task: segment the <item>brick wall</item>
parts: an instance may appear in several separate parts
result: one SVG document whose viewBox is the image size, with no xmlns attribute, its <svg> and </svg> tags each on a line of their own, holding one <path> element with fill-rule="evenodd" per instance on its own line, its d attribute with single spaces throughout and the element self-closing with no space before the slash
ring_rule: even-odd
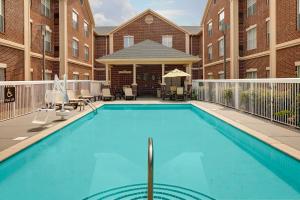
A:
<svg viewBox="0 0 300 200">
<path fill-rule="evenodd" d="M 79 79 L 82 80 L 85 78 L 84 74 L 87 73 L 89 73 L 89 77 L 91 80 L 92 76 L 92 68 L 79 65 L 71 63 L 69 63 L 68 66 L 69 70 L 68 75 L 69 79 L 72 79 L 73 75 L 73 72 L 78 72 L 79 74 Z"/>
<path fill-rule="evenodd" d="M 109 54 L 109 37 L 107 36 L 99 36 L 95 35 L 95 38 L 94 43 L 95 43 L 94 47 L 95 65 L 94 63 L 95 68 L 105 68 L 105 65 L 102 64 L 97 62 L 96 59 L 97 59 L 104 56 Z M 95 75 L 95 80 L 99 80 L 99 79 L 96 79 L 96 75 L 97 77 L 98 78 L 98 71 Z"/>
<path fill-rule="evenodd" d="M 20 81 L 24 80 L 24 53 L 22 50 L 18 50 L 16 49 L 3 46 L 0 45 L 0 63 L 4 63 L 7 64 L 6 73 L 6 81 Z"/>
<path fill-rule="evenodd" d="M 43 78 L 43 63 L 42 59 L 36 58 L 31 58 L 31 67 L 33 71 L 32 72 L 32 80 L 42 80 Z M 51 79 L 54 79 L 54 77 L 57 73 L 58 75 L 59 64 L 58 62 L 50 61 L 46 60 L 46 70 L 52 70 Z"/>
<path fill-rule="evenodd" d="M 213 73 L 213 79 L 219 79 L 219 72 L 224 71 L 224 65 L 222 64 L 216 64 L 218 65 L 209 66 L 205 67 L 205 79 L 208 79 L 208 74 Z M 229 72 L 230 66 L 230 62 L 227 62 L 226 69 L 226 75 L 227 79 L 230 75 L 230 70 Z"/>
<path fill-rule="evenodd" d="M 185 34 L 184 32 L 167 23 L 159 18 L 153 15 L 152 15 L 154 19 L 153 23 L 149 25 L 145 23 L 145 17 L 149 14 L 146 14 L 135 21 L 131 23 L 114 33 L 114 52 L 124 48 L 124 42 L 123 37 L 127 35 L 135 36 L 134 37 L 134 43 L 136 44 L 145 40 L 148 39 L 161 43 L 162 43 L 162 36 L 165 35 L 172 35 L 173 37 L 173 48 L 174 48 L 183 52 L 187 51 L 186 50 L 186 45 L 185 40 L 186 42 Z"/>
<path fill-rule="evenodd" d="M 277 51 L 277 77 L 279 78 L 283 78 L 296 77 L 296 69 L 295 62 L 299 62 L 300 60 L 300 46 L 297 46 L 289 48 L 280 50 Z"/>
<path fill-rule="evenodd" d="M 257 69 L 257 77 L 260 78 L 268 78 L 267 66 L 268 68 L 269 66 L 269 56 L 264 56 L 266 57 L 262 57 L 248 60 L 244 61 L 240 61 L 240 73 L 239 71 L 240 77 L 238 78 L 246 78 L 247 76 L 246 72 L 250 69 Z"/>
</svg>

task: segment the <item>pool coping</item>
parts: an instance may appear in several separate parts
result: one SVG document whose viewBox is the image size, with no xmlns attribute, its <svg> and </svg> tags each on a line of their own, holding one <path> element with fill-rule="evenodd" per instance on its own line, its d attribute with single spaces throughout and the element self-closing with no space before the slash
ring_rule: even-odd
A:
<svg viewBox="0 0 300 200">
<path fill-rule="evenodd" d="M 215 117 L 225 122 L 234 127 L 239 129 L 249 135 L 263 142 L 280 151 L 297 160 L 300 161 L 300 151 L 283 143 L 264 134 L 250 128 L 240 123 L 230 119 L 220 114 L 202 106 L 198 104 L 194 101 L 191 102 L 191 106 L 192 105 Z"/>
<path fill-rule="evenodd" d="M 240 123 L 230 119 L 207 108 L 198 104 L 194 101 L 192 101 L 181 103 L 174 103 L 166 102 L 166 103 L 155 101 L 137 101 L 133 102 L 126 102 L 126 104 L 123 102 L 110 103 L 102 102 L 98 105 L 95 105 L 97 109 L 105 105 L 128 105 L 133 104 L 142 105 L 159 104 L 163 105 L 168 104 L 181 104 L 192 105 L 225 122 L 241 130 L 247 134 L 261 141 L 282 152 L 286 154 L 299 161 L 300 161 L 300 151 L 293 148 L 279 141 L 259 132 L 252 129 Z M 91 109 L 87 109 L 81 113 L 72 117 L 69 119 L 56 125 L 45 130 L 29 138 L 6 149 L 0 152 L 0 163 L 8 159 L 23 150 L 31 146 L 49 136 L 55 133 L 59 130 L 94 111 Z"/>
</svg>

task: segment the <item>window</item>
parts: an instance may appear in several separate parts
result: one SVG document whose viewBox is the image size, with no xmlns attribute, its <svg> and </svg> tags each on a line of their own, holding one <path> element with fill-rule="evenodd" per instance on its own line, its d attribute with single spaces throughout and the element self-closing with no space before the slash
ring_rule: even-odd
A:
<svg viewBox="0 0 300 200">
<path fill-rule="evenodd" d="M 209 45 L 208 48 L 208 60 L 212 60 L 212 55 L 213 57 L 212 52 L 212 45 Z"/>
<path fill-rule="evenodd" d="M 245 73 L 247 74 L 246 75 L 247 79 L 257 79 L 257 71 L 249 71 Z"/>
<path fill-rule="evenodd" d="M 124 36 L 124 48 L 126 48 L 130 47 L 134 45 L 134 36 Z"/>
<path fill-rule="evenodd" d="M 90 78 L 89 74 L 87 73 L 86 72 L 83 76 L 84 81 L 85 80 L 89 80 Z"/>
<path fill-rule="evenodd" d="M 247 50 L 252 50 L 257 48 L 257 38 L 256 27 L 253 28 L 247 31 Z"/>
<path fill-rule="evenodd" d="M 85 60 L 88 61 L 89 59 L 89 47 L 87 46 L 85 46 L 84 49 Z"/>
<path fill-rule="evenodd" d="M 296 66 L 297 72 L 297 78 L 300 78 L 300 66 Z"/>
<path fill-rule="evenodd" d="M 4 0 L 0 0 L 0 32 L 4 32 Z"/>
<path fill-rule="evenodd" d="M 41 11 L 42 15 L 47 16 L 45 17 L 50 17 L 51 15 L 51 11 L 50 13 L 51 9 L 51 0 L 41 0 Z"/>
<path fill-rule="evenodd" d="M 208 36 L 211 37 L 213 33 L 213 24 L 214 23 L 210 22 L 208 24 Z"/>
<path fill-rule="evenodd" d="M 1 68 L 1 65 L 0 67 L 0 81 L 5 81 L 5 68 Z"/>
<path fill-rule="evenodd" d="M 222 39 L 219 39 L 219 56 L 222 57 L 224 56 L 224 38 L 220 38 Z"/>
<path fill-rule="evenodd" d="M 46 70 L 45 79 L 46 80 L 52 80 L 52 72 L 47 72 Z"/>
<path fill-rule="evenodd" d="M 50 31 L 46 31 L 45 40 L 45 45 L 44 43 L 45 47 L 45 51 L 50 52 L 51 52 L 51 39 L 52 33 Z"/>
<path fill-rule="evenodd" d="M 225 71 L 221 71 L 220 73 L 219 71 L 219 79 L 225 79 L 224 72 Z"/>
<path fill-rule="evenodd" d="M 72 44 L 72 53 L 73 57 L 78 57 L 79 55 L 79 49 L 78 48 L 79 44 L 77 40 L 73 39 Z"/>
<path fill-rule="evenodd" d="M 213 74 L 212 73 L 208 73 L 208 79 L 214 79 Z"/>
<path fill-rule="evenodd" d="M 224 26 L 224 21 L 225 15 L 224 11 L 223 11 L 219 13 L 219 30 L 222 31 L 223 31 L 225 27 Z"/>
<path fill-rule="evenodd" d="M 256 0 L 247 0 L 247 16 L 251 16 L 255 14 L 256 10 Z"/>
<path fill-rule="evenodd" d="M 266 42 L 269 47 L 270 41 L 270 22 L 268 19 L 266 22 Z"/>
<path fill-rule="evenodd" d="M 75 72 L 74 72 L 72 77 L 74 81 L 75 80 L 79 80 L 79 73 Z"/>
<path fill-rule="evenodd" d="M 300 0 L 297 0 L 297 28 L 299 32 L 300 30 Z"/>
<path fill-rule="evenodd" d="M 84 33 L 87 38 L 89 35 L 89 27 L 87 22 L 84 22 Z"/>
<path fill-rule="evenodd" d="M 162 44 L 167 47 L 172 48 L 173 46 L 173 37 L 169 35 L 166 35 L 162 36 Z"/>
<path fill-rule="evenodd" d="M 72 25 L 74 29 L 78 29 L 78 16 L 77 11 L 76 13 L 73 9 L 72 16 Z"/>
</svg>

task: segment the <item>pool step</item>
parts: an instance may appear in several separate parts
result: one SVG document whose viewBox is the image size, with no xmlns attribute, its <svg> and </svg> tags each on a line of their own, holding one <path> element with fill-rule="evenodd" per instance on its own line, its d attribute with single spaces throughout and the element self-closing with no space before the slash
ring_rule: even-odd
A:
<svg viewBox="0 0 300 200">
<path fill-rule="evenodd" d="M 147 184 L 133 184 L 135 185 L 130 185 L 114 188 L 92 195 L 88 197 L 84 198 L 84 200 L 122 200 L 126 199 L 131 200 L 138 200 L 147 199 Z M 187 200 L 193 200 L 191 199 L 200 200 L 214 200 L 214 198 L 200 192 L 185 188 L 173 185 L 163 184 L 154 184 L 154 199 L 158 199 L 167 200 L 172 199 Z"/>
</svg>

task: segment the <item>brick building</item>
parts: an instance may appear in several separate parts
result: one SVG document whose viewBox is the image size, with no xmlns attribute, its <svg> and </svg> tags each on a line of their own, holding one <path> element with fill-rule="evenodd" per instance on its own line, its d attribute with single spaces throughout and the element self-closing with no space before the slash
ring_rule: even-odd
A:
<svg viewBox="0 0 300 200">
<path fill-rule="evenodd" d="M 203 30 L 203 57 L 204 75 L 206 79 L 211 78 L 215 79 L 224 78 L 224 33 L 222 27 L 227 27 L 226 32 L 226 57 L 227 63 L 226 72 L 226 78 L 280 78 L 299 77 L 300 61 L 299 57 L 300 49 L 299 2 L 299 0 L 292 0 L 288 1 L 280 0 L 232 0 L 228 1 L 222 0 L 209 0 L 201 23 Z M 228 26 L 222 26 L 223 23 Z"/>
<path fill-rule="evenodd" d="M 0 81 L 7 80 L 7 81 L 18 80 L 41 80 L 43 77 L 43 42 L 42 31 L 45 35 L 45 42 L 46 62 L 45 79 L 53 79 L 54 74 L 67 74 L 69 79 L 75 78 L 82 79 L 91 79 L 93 76 L 93 44 L 94 21 L 88 0 L 17 0 L 13 1 L 7 0 L 0 0 Z"/>
<path fill-rule="evenodd" d="M 152 10 L 147 10 L 121 25 L 116 27 L 96 27 L 95 36 L 95 80 L 105 80 L 114 89 L 119 89 L 125 85 L 132 86 L 140 95 L 153 95 L 162 86 L 169 85 L 169 80 L 163 80 L 162 75 L 173 69 L 178 68 L 193 74 L 193 78 L 198 79 L 202 76 L 200 57 L 200 27 L 186 26 L 178 26 Z M 191 77 L 189 81 L 184 83 L 186 85 L 191 85 Z M 181 80 L 176 80 L 179 86 Z"/>
</svg>

